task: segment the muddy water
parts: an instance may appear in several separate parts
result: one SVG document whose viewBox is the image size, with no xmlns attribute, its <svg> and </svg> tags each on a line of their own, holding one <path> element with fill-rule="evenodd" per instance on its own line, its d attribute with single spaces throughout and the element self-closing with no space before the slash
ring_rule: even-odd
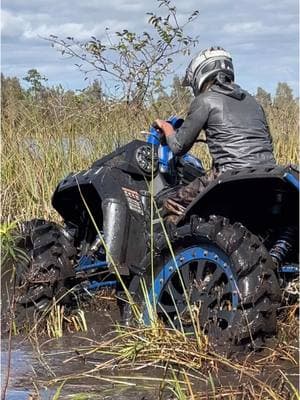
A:
<svg viewBox="0 0 300 400">
<path fill-rule="evenodd" d="M 102 338 L 107 338 L 108 333 L 113 331 L 113 326 L 120 318 L 115 301 L 104 301 L 105 309 L 93 311 L 99 302 L 96 298 L 96 302 L 86 313 L 87 325 L 90 331 L 86 334 L 80 333 L 67 334 L 61 339 L 38 338 L 38 343 L 30 341 L 26 338 L 19 336 L 12 339 L 10 356 L 8 352 L 9 345 L 7 336 L 3 335 L 1 346 L 1 390 L 4 390 L 7 374 L 7 369 L 9 358 L 11 363 L 10 370 L 10 377 L 5 399 L 12 400 L 52 400 L 59 384 L 55 385 L 48 383 L 55 378 L 64 377 L 85 371 L 90 371 L 95 365 L 105 361 L 105 357 L 97 354 L 86 359 L 77 357 L 70 361 L 64 362 L 76 355 L 76 349 L 91 345 L 90 340 L 101 342 Z M 149 382 L 146 377 L 161 378 L 162 371 L 151 369 L 141 371 L 139 376 L 140 380 L 129 381 L 136 386 L 120 385 L 98 380 L 85 378 L 77 379 L 68 379 L 63 386 L 59 399 L 85 400 L 89 399 L 110 400 L 157 400 L 159 396 L 159 384 Z M 284 360 L 279 360 L 274 364 L 266 362 L 257 378 L 277 386 L 282 376 L 280 369 L 297 388 L 299 378 L 297 366 Z M 239 376 L 227 371 L 218 371 L 216 384 L 240 386 Z M 119 375 L 131 377 L 138 375 L 137 371 L 120 371 L 116 369 L 103 371 L 103 375 L 110 377 L 117 380 Z M 195 392 L 212 388 L 208 384 L 196 382 Z M 164 396 L 164 400 L 176 399 L 169 392 Z M 6 279 L 1 279 L 2 294 L 6 292 L 3 285 Z M 272 348 L 276 347 L 276 339 L 268 344 Z M 2 296 L 2 306 L 5 305 L 5 300 Z M 295 351 L 299 345 L 295 342 Z"/>
<path fill-rule="evenodd" d="M 90 304 L 85 312 L 86 321 L 89 329 L 88 333 L 77 333 L 67 334 L 59 339 L 49 339 L 43 336 L 29 339 L 20 335 L 12 338 L 10 347 L 6 326 L 7 327 L 6 311 L 10 308 L 10 300 L 13 291 L 11 285 L 9 266 L 2 266 L 1 283 L 2 302 L 1 329 L 1 399 L 16 400 L 52 400 L 61 383 L 52 384 L 51 380 L 91 370 L 95 365 L 104 361 L 104 357 L 97 355 L 86 360 L 76 357 L 76 349 L 90 346 L 92 341 L 100 341 L 114 330 L 113 326 L 120 318 L 119 310 L 114 300 L 102 300 L 101 310 L 93 311 L 99 307 L 96 300 Z M 87 400 L 85 399 L 125 400 L 134 399 L 153 400 L 157 398 L 155 386 L 149 389 L 149 382 L 144 382 L 142 372 L 137 385 L 114 385 L 110 382 L 84 379 L 68 379 L 63 385 L 59 399 Z M 118 371 L 104 371 L 103 375 L 116 379 L 118 378 Z M 131 371 L 122 371 L 121 376 L 131 376 Z M 9 378 L 7 388 L 6 386 L 9 363 Z M 65 362 L 65 360 L 73 357 L 77 359 Z"/>
<path fill-rule="evenodd" d="M 57 385 L 49 385 L 49 381 L 56 376 L 58 377 L 81 372 L 93 368 L 91 363 L 85 364 L 77 360 L 64 364 L 64 360 L 75 353 L 71 350 L 69 354 L 67 349 L 72 349 L 78 340 L 68 338 L 67 340 L 58 340 L 51 344 L 51 349 L 46 346 L 41 350 L 42 354 L 40 355 L 29 345 L 24 344 L 19 341 L 13 341 L 13 349 L 11 355 L 11 374 L 6 399 L 13 400 L 28 400 L 35 397 L 37 391 L 41 399 L 52 399 L 56 391 Z M 141 387 L 127 388 L 123 386 L 118 387 L 111 384 L 84 379 L 77 379 L 66 383 L 63 388 L 61 394 L 61 399 L 68 398 L 76 398 L 76 395 L 82 394 L 82 399 L 118 399 L 122 400 L 135 399 L 153 399 L 145 389 Z M 5 340 L 2 344 L 1 359 L 1 372 L 2 390 L 6 379 L 7 365 L 7 344 Z M 98 361 L 102 361 L 98 357 Z"/>
<path fill-rule="evenodd" d="M 53 398 L 59 384 L 48 385 L 53 378 L 76 374 L 91 370 L 95 364 L 98 364 L 105 359 L 97 355 L 86 360 L 75 359 L 67 362 L 64 361 L 74 356 L 77 349 L 90 344 L 89 339 L 99 341 L 108 332 L 112 330 L 112 317 L 105 312 L 97 313 L 88 313 L 89 324 L 91 328 L 89 334 L 69 334 L 59 339 L 39 339 L 39 346 L 22 337 L 13 337 L 10 359 L 11 364 L 9 384 L 6 393 L 6 400 L 34 400 L 39 398 L 43 400 L 49 400 Z M 113 385 L 109 382 L 81 379 L 67 380 L 62 389 L 59 399 L 69 399 L 84 400 L 88 399 L 123 400 L 135 399 L 152 400 L 157 399 L 155 386 L 149 388 L 149 382 L 141 380 L 136 386 L 129 387 L 124 385 Z M 1 372 L 2 392 L 6 381 L 8 360 L 9 356 L 8 351 L 9 346 L 8 338 L 3 338 L 1 352 Z M 105 371 L 102 375 L 118 378 L 117 372 Z M 125 371 L 121 375 L 130 376 L 130 371 Z"/>
<path fill-rule="evenodd" d="M 100 341 L 111 331 L 116 315 L 115 311 L 90 312 L 86 313 L 90 330 L 88 334 L 68 334 L 60 339 L 39 339 L 39 344 L 33 343 L 22 337 L 14 337 L 12 341 L 10 379 L 5 398 L 9 400 L 34 400 L 38 399 L 47 400 L 52 400 L 59 384 L 48 384 L 53 378 L 71 375 L 85 371 L 90 371 L 95 365 L 105 361 L 105 357 L 97 354 L 86 359 L 78 358 L 64 362 L 77 354 L 75 350 L 90 345 L 89 339 Z M 110 382 L 99 381 L 85 378 L 67 380 L 62 389 L 60 399 L 84 400 L 88 399 L 111 400 L 155 400 L 159 398 L 159 384 L 151 384 L 147 379 L 136 382 L 136 386 L 130 387 L 123 385 L 117 385 Z M 297 387 L 298 377 L 298 368 L 291 363 L 279 360 L 275 365 L 267 365 L 263 368 L 262 373 L 258 378 L 270 382 L 275 381 L 280 374 L 279 370 L 283 371 L 292 383 Z M 1 373 L 2 391 L 5 384 L 7 372 L 9 343 L 7 338 L 3 338 L 1 352 Z M 219 370 L 221 383 L 228 386 L 228 382 L 239 384 L 237 375 Z M 142 371 L 139 377 L 161 377 L 161 372 L 151 370 Z M 117 369 L 113 371 L 103 371 L 103 375 L 118 379 L 118 373 Z M 129 376 L 133 375 L 132 371 L 123 371 L 119 373 L 123 376 Z M 168 394 L 163 399 L 175 399 Z M 199 386 L 199 390 L 205 391 L 205 387 Z M 133 376 L 137 376 L 136 370 Z"/>
<path fill-rule="evenodd" d="M 11 363 L 10 370 L 10 377 L 5 399 L 12 400 L 52 400 L 59 384 L 53 385 L 48 383 L 55 378 L 78 374 L 84 371 L 89 371 L 96 365 L 106 360 L 97 353 L 87 359 L 79 358 L 64 362 L 68 359 L 76 355 L 76 350 L 90 345 L 90 340 L 101 342 L 103 338 L 107 338 L 108 333 L 113 331 L 113 326 L 120 318 L 115 301 L 103 302 L 105 309 L 93 311 L 100 300 L 95 299 L 96 303 L 86 313 L 87 325 L 90 331 L 86 334 L 80 333 L 66 334 L 63 338 L 50 340 L 42 337 L 38 337 L 38 344 L 20 336 L 13 338 L 11 344 L 11 354 L 8 354 L 9 343 L 7 337 L 3 335 L 1 346 L 1 390 L 4 390 L 7 374 L 7 369 L 9 358 Z M 139 376 L 140 380 L 129 381 L 136 386 L 126 386 L 93 379 L 68 379 L 63 386 L 59 399 L 84 400 L 88 399 L 111 400 L 155 400 L 159 398 L 159 384 L 149 382 L 146 377 L 161 378 L 162 371 L 151 369 L 141 371 Z M 257 378 L 277 386 L 282 375 L 280 369 L 284 373 L 292 384 L 297 387 L 299 378 L 297 366 L 284 360 L 278 360 L 273 364 L 266 362 Z M 230 384 L 240 386 L 239 376 L 227 371 L 218 371 L 216 382 L 226 386 Z M 110 377 L 117 380 L 119 375 L 131 377 L 138 375 L 137 371 L 120 371 L 116 369 L 103 371 L 103 375 Z M 195 392 L 206 390 L 207 384 L 196 383 Z M 169 392 L 165 395 L 164 400 L 176 399 Z M 5 294 L 5 279 L 1 279 L 2 294 Z M 272 348 L 276 347 L 276 339 L 268 344 Z M 2 306 L 5 306 L 5 300 L 3 295 L 2 300 Z M 295 352 L 298 346 L 295 341 Z"/>
</svg>

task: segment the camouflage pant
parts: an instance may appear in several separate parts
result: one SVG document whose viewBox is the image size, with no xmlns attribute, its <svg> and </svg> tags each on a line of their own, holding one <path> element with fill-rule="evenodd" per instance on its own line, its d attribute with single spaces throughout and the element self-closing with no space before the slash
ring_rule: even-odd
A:
<svg viewBox="0 0 300 400">
<path fill-rule="evenodd" d="M 167 198 L 163 200 L 163 205 L 162 214 L 164 217 L 165 221 L 175 224 L 179 221 L 180 217 L 184 214 L 185 210 L 194 199 L 200 193 L 214 180 L 221 174 L 214 169 L 204 176 L 197 178 L 189 184 L 185 186 L 181 186 L 170 192 L 169 193 Z"/>
</svg>

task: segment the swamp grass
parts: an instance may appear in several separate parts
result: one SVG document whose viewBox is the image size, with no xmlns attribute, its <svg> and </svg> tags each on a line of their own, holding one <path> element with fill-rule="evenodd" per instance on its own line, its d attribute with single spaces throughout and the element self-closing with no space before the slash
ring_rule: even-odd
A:
<svg viewBox="0 0 300 400">
<path fill-rule="evenodd" d="M 188 336 L 182 332 L 167 328 L 158 322 L 148 327 L 131 327 L 117 326 L 113 332 L 109 333 L 99 341 L 83 338 L 83 345 L 75 350 L 73 357 L 68 350 L 64 363 L 84 360 L 85 367 L 92 366 L 84 371 L 56 377 L 47 382 L 48 386 L 75 383 L 83 380 L 101 384 L 111 383 L 116 387 L 135 387 L 144 390 L 152 386 L 152 391 L 156 393 L 155 399 L 214 400 L 218 399 L 245 400 L 299 400 L 299 395 L 295 386 L 285 369 L 284 364 L 288 363 L 296 369 L 297 363 L 294 346 L 283 342 L 279 339 L 271 346 L 265 345 L 259 353 L 248 353 L 229 357 L 221 352 L 216 351 L 209 341 L 200 342 L 193 336 Z M 290 318 L 294 315 L 295 307 L 291 307 L 285 318 Z M 294 329 L 290 340 L 298 338 Z"/>
<path fill-rule="evenodd" d="M 142 139 L 146 136 L 142 131 L 147 131 L 152 122 L 157 118 L 166 118 L 172 114 L 185 115 L 186 105 L 175 106 L 170 102 L 164 102 L 143 107 L 130 106 L 124 103 L 101 101 L 86 103 L 70 101 L 62 102 L 59 96 L 54 95 L 41 102 L 33 99 L 19 100 L 7 104 L 2 110 L 2 161 L 1 176 L 2 188 L 1 192 L 2 222 L 9 222 L 31 219 L 35 217 L 58 220 L 59 217 L 51 205 L 51 197 L 59 181 L 71 172 L 88 169 L 92 162 L 108 154 L 119 146 L 124 144 L 135 138 Z M 274 145 L 274 150 L 277 162 L 282 165 L 299 163 L 298 108 L 294 105 L 290 111 L 278 110 L 271 106 L 266 110 Z M 202 160 L 206 169 L 210 168 L 210 158 L 205 144 L 196 144 L 191 151 Z"/>
<path fill-rule="evenodd" d="M 10 230 L 17 222 L 39 217 L 59 221 L 59 216 L 51 206 L 51 197 L 56 186 L 60 180 L 71 172 L 89 168 L 92 162 L 109 153 L 119 146 L 135 138 L 142 139 L 150 124 L 157 118 L 166 118 L 172 114 L 183 114 L 187 110 L 183 105 L 179 111 L 170 104 L 164 104 L 158 109 L 156 105 L 140 109 L 121 103 L 98 102 L 94 104 L 62 104 L 54 97 L 50 97 L 46 103 L 20 100 L 3 111 L 2 120 L 2 157 L 1 180 L 2 225 L 1 238 L 6 253 L 10 256 L 15 244 L 11 241 Z M 86 373 L 56 378 L 48 383 L 66 382 L 70 380 L 92 377 L 102 382 L 109 382 L 122 385 L 135 384 L 140 379 L 136 376 L 128 375 L 112 377 L 109 371 L 118 367 L 118 371 L 129 370 L 140 371 L 155 367 L 163 372 L 160 381 L 162 395 L 167 390 L 179 399 L 266 399 L 282 400 L 299 398 L 297 391 L 284 373 L 280 373 L 280 367 L 276 367 L 280 376 L 275 385 L 271 382 L 266 382 L 258 377 L 261 370 L 271 363 L 275 366 L 278 360 L 287 360 L 295 365 L 293 341 L 295 329 L 295 319 L 283 320 L 280 340 L 276 349 L 266 349 L 263 361 L 252 361 L 250 355 L 242 362 L 238 360 L 234 361 L 213 351 L 204 335 L 193 338 L 189 337 L 178 331 L 171 331 L 161 326 L 157 320 L 153 320 L 154 326 L 147 328 L 137 328 L 117 327 L 113 337 L 99 343 L 95 342 L 78 351 L 87 358 L 92 353 L 98 353 L 106 356 L 106 361 L 97 365 L 90 371 Z M 271 107 L 267 110 L 277 163 L 284 165 L 291 163 L 298 164 L 298 151 L 299 145 L 297 114 L 286 115 L 286 110 L 279 112 Z M 230 370 L 242 383 L 236 386 L 220 384 L 215 380 L 219 370 L 224 368 Z M 196 144 L 192 152 L 201 159 L 208 170 L 210 164 L 210 158 L 205 144 Z M 57 308 L 54 312 L 55 323 L 49 326 L 48 330 L 54 329 L 51 336 L 61 336 L 62 318 L 61 309 Z M 206 390 L 201 392 L 197 388 L 196 381 L 202 381 L 206 386 Z M 80 321 L 84 326 L 84 318 Z"/>
</svg>

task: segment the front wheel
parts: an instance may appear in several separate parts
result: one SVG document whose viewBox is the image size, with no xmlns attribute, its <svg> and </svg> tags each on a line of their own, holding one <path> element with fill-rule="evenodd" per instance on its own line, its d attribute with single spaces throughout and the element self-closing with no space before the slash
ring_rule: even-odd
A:
<svg viewBox="0 0 300 400">
<path fill-rule="evenodd" d="M 72 242 L 64 233 L 63 228 L 52 222 L 41 220 L 34 220 L 24 222 L 21 227 L 21 240 L 19 245 L 23 250 L 26 256 L 19 261 L 16 267 L 16 316 L 19 323 L 26 318 L 30 319 L 35 312 L 46 309 L 54 297 L 64 303 L 69 300 L 68 291 L 68 281 L 74 277 L 73 262 L 76 252 Z"/>
<path fill-rule="evenodd" d="M 200 325 L 204 332 L 218 341 L 229 341 L 235 345 L 251 343 L 257 338 L 276 333 L 276 309 L 280 299 L 280 289 L 274 270 L 273 262 L 266 249 L 259 239 L 239 223 L 230 224 L 226 218 L 212 216 L 207 222 L 194 216 L 190 224 L 177 228 L 170 238 L 175 260 L 171 255 L 167 243 L 160 251 L 154 261 L 154 277 L 152 278 L 150 262 L 146 267 L 143 276 L 137 276 L 133 279 L 130 289 L 137 303 L 141 304 L 144 323 L 149 324 L 150 318 L 141 288 L 141 279 L 145 280 L 149 302 L 156 305 L 156 310 L 159 318 L 165 321 L 167 325 L 171 325 L 189 332 L 193 331 L 193 322 L 190 314 L 198 316 Z M 125 307 L 125 319 L 131 320 L 131 313 L 129 307 Z"/>
</svg>

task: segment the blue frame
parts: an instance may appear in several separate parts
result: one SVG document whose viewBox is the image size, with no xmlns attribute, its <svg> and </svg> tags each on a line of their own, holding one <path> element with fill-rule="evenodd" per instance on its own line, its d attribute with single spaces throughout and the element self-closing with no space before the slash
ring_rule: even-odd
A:
<svg viewBox="0 0 300 400">
<path fill-rule="evenodd" d="M 288 172 L 284 174 L 283 178 L 293 186 L 299 191 L 299 180 L 291 173 Z"/>
<path fill-rule="evenodd" d="M 299 265 L 297 264 L 285 264 L 279 268 L 279 273 L 295 274 L 299 274 Z"/>
<path fill-rule="evenodd" d="M 88 271 L 86 270 L 95 269 L 104 269 L 108 267 L 108 263 L 105 261 L 100 261 L 91 257 L 86 256 L 82 256 L 84 257 L 81 257 L 77 266 L 75 269 L 75 272 Z"/>
<path fill-rule="evenodd" d="M 100 281 L 102 282 L 97 281 L 93 281 L 85 288 L 88 290 L 92 290 L 90 291 L 97 290 L 98 290 L 102 288 L 114 287 L 117 285 L 117 281 L 115 280 L 111 280 L 113 281 Z"/>
<path fill-rule="evenodd" d="M 192 155 L 187 153 L 181 157 L 188 163 L 199 169 L 203 169 L 204 171 L 204 168 L 201 160 L 196 157 Z"/>
<path fill-rule="evenodd" d="M 106 268 L 108 271 L 108 263 L 105 261 L 100 261 L 91 257 L 87 256 L 82 256 L 84 257 L 81 257 L 77 266 L 75 269 L 75 272 L 78 273 L 86 271 L 93 269 L 105 270 Z M 86 290 L 91 291 L 98 290 L 102 288 L 104 288 L 113 287 L 117 285 L 117 280 L 113 280 L 109 281 L 93 281 L 88 284 L 85 288 Z"/>
</svg>

